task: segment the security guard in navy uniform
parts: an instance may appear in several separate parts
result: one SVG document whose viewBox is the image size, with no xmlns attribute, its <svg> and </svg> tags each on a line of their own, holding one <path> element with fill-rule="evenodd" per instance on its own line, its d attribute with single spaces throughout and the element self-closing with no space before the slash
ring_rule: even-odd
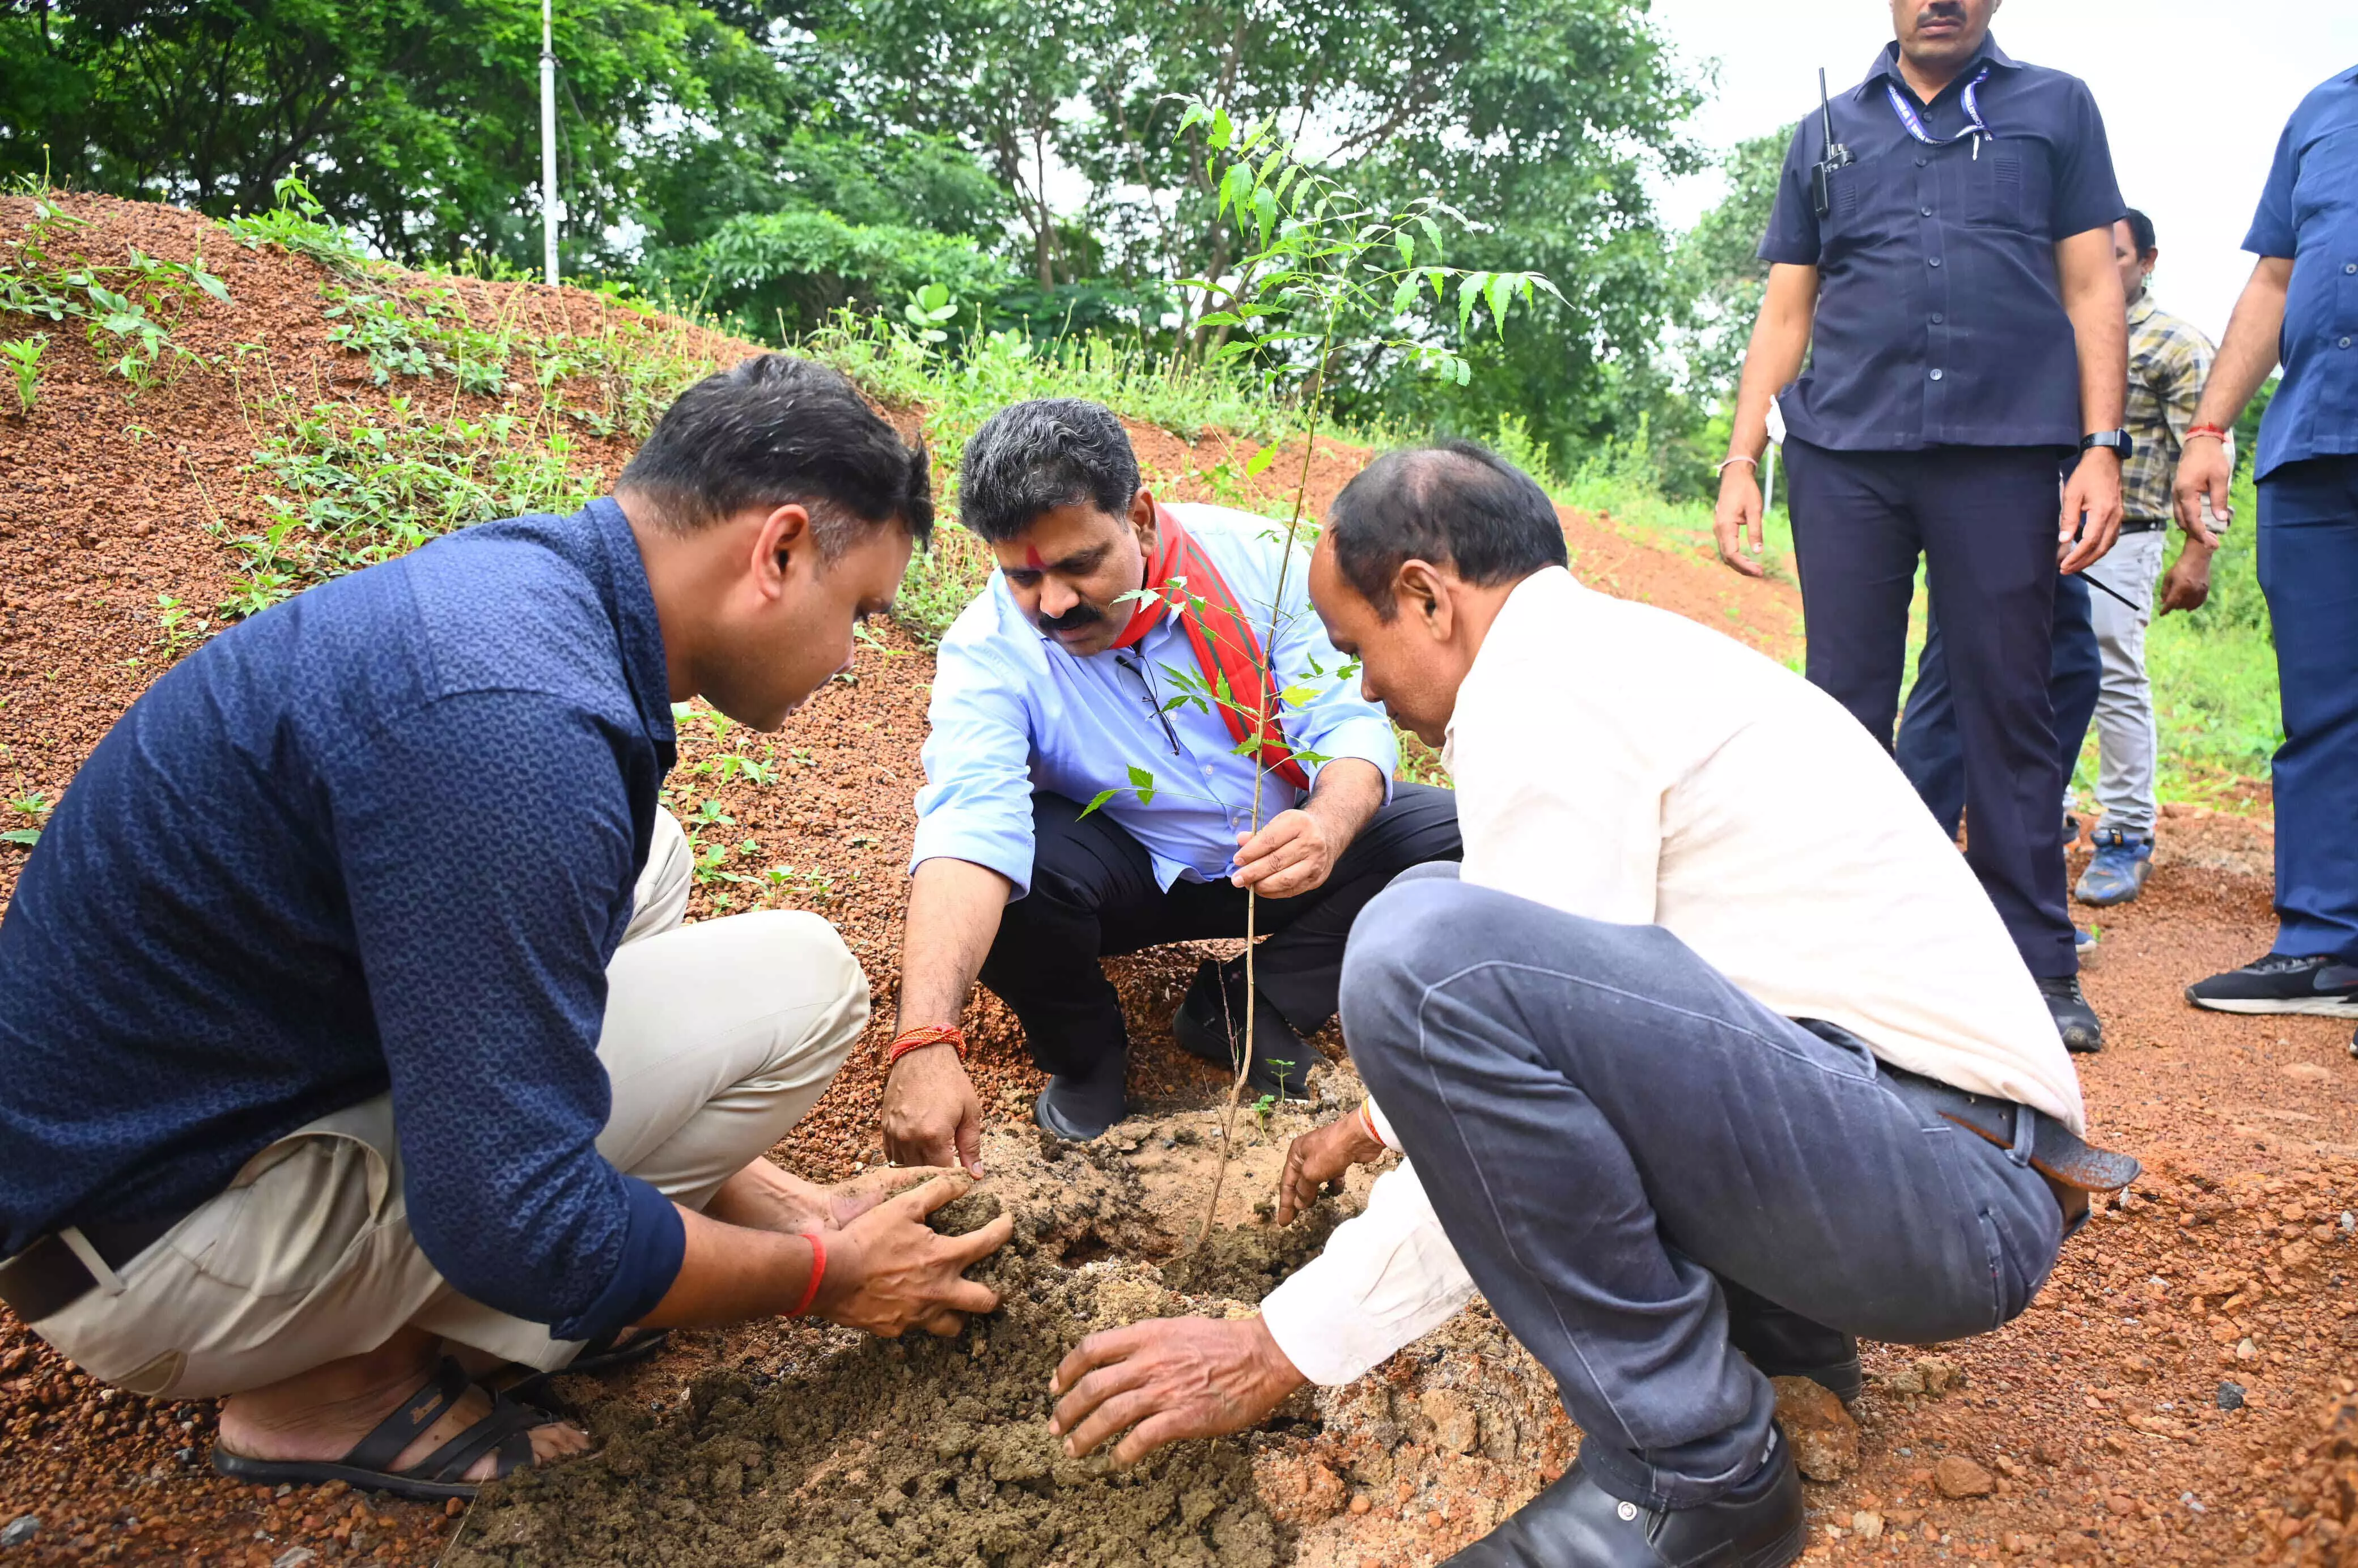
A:
<svg viewBox="0 0 2358 1568">
<path fill-rule="evenodd" d="M 1888 746 L 1894 735 L 1916 565 L 1921 555 L 1946 651 L 1965 764 L 1968 859 L 2045 995 L 2067 1045 L 2096 1049 L 2102 1027 L 2079 986 L 2059 804 L 2064 785 L 2049 686 L 2058 571 L 2078 573 L 2110 549 L 2120 524 L 2126 362 L 2125 302 L 2112 250 L 2112 226 L 2124 211 L 2101 116 L 2084 82 L 2010 59 L 1989 33 L 2000 0 L 1890 0 L 1897 36 L 1855 88 L 1824 98 L 1796 130 L 1760 255 L 1772 266 L 1744 373 L 1715 519 L 1721 557 L 1738 572 L 1759 575 L 1761 500 L 1756 476 L 1771 395 L 1779 397 L 1790 432 L 1784 447 L 1807 633 L 1807 674 Z"/>
</svg>

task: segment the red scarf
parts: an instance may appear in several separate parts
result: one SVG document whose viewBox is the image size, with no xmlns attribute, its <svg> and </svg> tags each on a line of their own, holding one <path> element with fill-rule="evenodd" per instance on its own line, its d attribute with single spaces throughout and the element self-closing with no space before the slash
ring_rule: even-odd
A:
<svg viewBox="0 0 2358 1568">
<path fill-rule="evenodd" d="M 1273 773 L 1300 791 L 1310 788 L 1309 776 L 1282 741 L 1282 722 L 1272 708 L 1261 665 L 1261 646 L 1245 613 L 1206 551 L 1197 545 L 1173 512 L 1157 503 L 1158 545 L 1148 562 L 1146 582 L 1156 597 L 1141 603 L 1113 646 L 1128 648 L 1138 642 L 1171 611 L 1169 584 L 1175 579 L 1184 579 L 1175 613 L 1193 647 L 1204 679 L 1217 696 L 1219 713 L 1233 738 L 1241 743 L 1252 733 L 1261 734 L 1260 762 Z"/>
</svg>

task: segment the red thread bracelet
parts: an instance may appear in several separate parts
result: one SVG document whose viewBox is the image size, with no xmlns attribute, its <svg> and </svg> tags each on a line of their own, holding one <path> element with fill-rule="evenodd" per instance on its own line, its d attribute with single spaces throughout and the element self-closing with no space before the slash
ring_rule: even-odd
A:
<svg viewBox="0 0 2358 1568">
<path fill-rule="evenodd" d="M 946 1026 L 924 1026 L 901 1032 L 888 1046 L 884 1064 L 888 1071 L 904 1055 L 913 1051 L 941 1044 L 950 1044 L 962 1060 L 967 1054 L 967 1046 L 961 1029 Z"/>
<path fill-rule="evenodd" d="M 1389 1147 L 1376 1125 L 1371 1109 L 1372 1098 L 1364 1100 L 1358 1114 L 1363 1128 L 1369 1137 L 1381 1145 Z"/>
<path fill-rule="evenodd" d="M 2214 425 L 2204 424 L 2193 427 L 2188 430 L 2181 442 L 2200 437 L 2208 437 L 2224 442 L 2230 438 L 2230 432 Z"/>
<path fill-rule="evenodd" d="M 804 1233 L 804 1238 L 811 1245 L 814 1256 L 807 1284 L 803 1296 L 788 1315 L 797 1317 L 806 1314 L 814 1304 L 826 1271 L 827 1257 L 825 1247 L 818 1232 Z"/>
</svg>

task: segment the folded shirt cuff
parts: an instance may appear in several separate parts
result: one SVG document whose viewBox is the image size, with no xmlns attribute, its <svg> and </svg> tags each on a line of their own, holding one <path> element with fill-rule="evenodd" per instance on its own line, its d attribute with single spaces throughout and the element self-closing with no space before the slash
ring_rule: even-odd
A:
<svg viewBox="0 0 2358 1568">
<path fill-rule="evenodd" d="M 1380 1142 L 1388 1149 L 1399 1152 L 1405 1152 L 1391 1125 L 1378 1102 L 1370 1095 L 1364 1103 L 1368 1124 Z"/>
<path fill-rule="evenodd" d="M 1010 901 L 1027 896 L 1033 871 L 1034 849 L 1028 815 L 1021 835 L 995 829 L 988 824 L 960 819 L 957 812 L 944 811 L 920 817 L 914 840 L 910 867 L 912 876 L 924 861 L 934 859 L 955 859 L 979 865 L 1002 875 L 1013 884 Z"/>
<path fill-rule="evenodd" d="M 587 1341 L 637 1324 L 651 1314 L 675 1283 L 685 1257 L 685 1226 L 676 1205 L 644 1180 L 626 1175 L 622 1177 L 628 1205 L 626 1227 L 621 1259 L 603 1291 L 578 1314 L 550 1325 L 551 1336 L 558 1340 Z"/>
</svg>

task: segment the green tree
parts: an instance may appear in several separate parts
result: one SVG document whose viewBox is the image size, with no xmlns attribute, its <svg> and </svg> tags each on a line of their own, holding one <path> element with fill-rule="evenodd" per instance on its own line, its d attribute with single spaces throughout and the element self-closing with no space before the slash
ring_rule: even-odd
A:
<svg viewBox="0 0 2358 1568">
<path fill-rule="evenodd" d="M 0 11 L 0 169 L 126 195 L 183 202 L 216 215 L 269 208 L 276 180 L 298 173 L 332 216 L 356 227 L 384 253 L 406 260 L 454 259 L 469 250 L 531 254 L 537 223 L 539 5 L 533 0 L 64 0 Z M 605 231 L 629 215 L 644 129 L 663 114 L 691 118 L 708 106 L 707 77 L 766 62 L 741 32 L 699 6 L 658 0 L 567 0 L 557 26 L 564 182 L 570 233 L 592 253 L 603 250 Z"/>
<path fill-rule="evenodd" d="M 1758 249 L 1768 227 L 1792 127 L 1741 142 L 1723 162 L 1730 190 L 1679 243 L 1675 258 L 1674 296 L 1681 303 L 1674 319 L 1688 335 L 1683 344 L 1688 388 L 1706 406 L 1732 402 L 1750 332 L 1763 298 L 1769 264 L 1758 259 Z"/>
</svg>

